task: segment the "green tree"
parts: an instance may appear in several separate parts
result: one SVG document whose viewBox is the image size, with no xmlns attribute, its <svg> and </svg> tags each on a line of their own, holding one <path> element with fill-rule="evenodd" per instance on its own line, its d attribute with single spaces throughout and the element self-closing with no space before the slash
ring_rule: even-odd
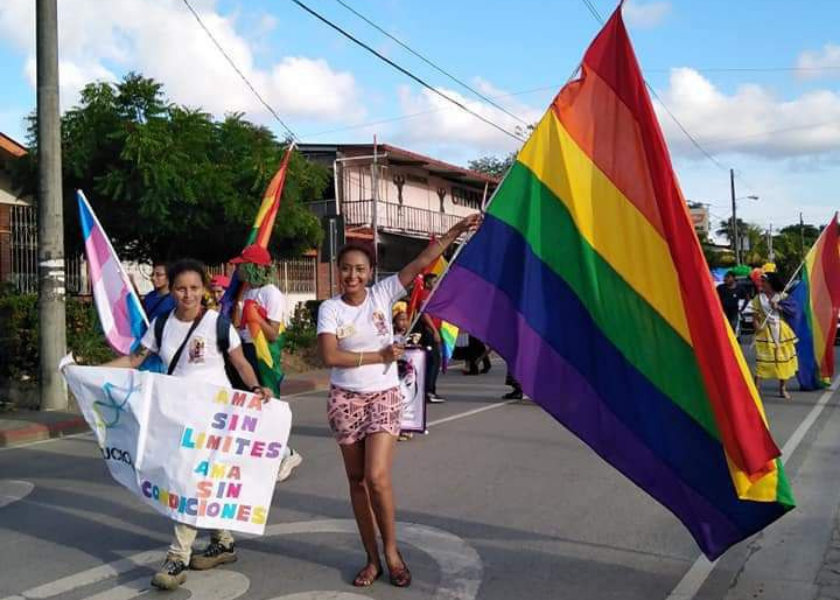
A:
<svg viewBox="0 0 840 600">
<path fill-rule="evenodd" d="M 499 178 L 503 177 L 515 159 L 515 153 L 511 153 L 506 157 L 502 159 L 495 156 L 484 156 L 474 160 L 469 161 L 468 168 L 474 171 Z"/>
<path fill-rule="evenodd" d="M 62 116 L 63 181 L 65 208 L 65 238 L 68 252 L 79 252 L 83 249 L 74 190 L 83 189 L 122 258 L 130 260 L 192 256 L 213 264 L 239 254 L 256 215 L 263 193 L 279 165 L 285 146 L 267 128 L 247 122 L 241 114 L 230 114 L 218 121 L 203 111 L 173 104 L 166 98 L 161 83 L 131 72 L 120 83 L 91 83 L 83 89 L 79 104 Z M 270 250 L 276 256 L 293 256 L 320 243 L 321 231 L 317 218 L 306 209 L 305 202 L 319 197 L 330 181 L 328 170 L 293 154 Z M 23 188 L 34 193 L 37 183 L 36 121 L 31 116 L 29 142 L 32 151 L 17 164 L 16 177 Z"/>
<path fill-rule="evenodd" d="M 797 224 L 784 227 L 779 230 L 778 234 L 774 236 L 773 241 L 775 260 L 779 272 L 786 280 L 792 276 L 808 251 L 818 238 L 820 231 L 818 227 L 808 224 L 801 226 Z"/>
</svg>

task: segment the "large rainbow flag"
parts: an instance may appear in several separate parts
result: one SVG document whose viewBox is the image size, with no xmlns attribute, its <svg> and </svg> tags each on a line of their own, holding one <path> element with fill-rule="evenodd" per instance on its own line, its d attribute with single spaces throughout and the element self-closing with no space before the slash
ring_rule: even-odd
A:
<svg viewBox="0 0 840 600">
<path fill-rule="evenodd" d="M 269 341 L 253 316 L 260 310 L 252 303 L 243 308 L 242 319 L 254 341 L 258 362 L 258 376 L 261 384 L 272 389 L 277 398 L 280 393 L 280 385 L 284 377 L 282 366 L 282 349 L 285 344 L 285 325 L 281 323 L 279 337 L 273 342 Z M 295 144 L 290 144 L 285 151 L 281 164 L 266 190 L 251 231 L 246 242 L 245 247 L 255 244 L 267 249 L 279 209 L 291 154 Z M 242 284 L 236 271 L 221 303 L 223 314 L 231 315 L 242 292 Z"/>
<path fill-rule="evenodd" d="M 140 300 L 128 278 L 115 251 L 83 192 L 78 189 L 77 200 L 81 226 L 95 306 L 107 341 L 113 350 L 122 355 L 130 354 L 139 344 L 141 338 L 148 327 L 148 322 Z"/>
<path fill-rule="evenodd" d="M 426 310 L 484 339 L 503 356 L 525 392 L 597 453 L 672 512 L 683 523 L 710 559 L 781 517 L 795 504 L 747 365 L 722 312 L 709 278 L 700 275 L 708 270 L 620 12 L 618 8 L 584 55 L 579 78 L 564 86 L 542 118 L 489 205 L 485 221 L 450 268 Z"/>
<path fill-rule="evenodd" d="M 800 310 L 791 324 L 798 338 L 797 351 L 799 362 L 798 380 L 802 389 L 813 390 L 828 386 L 834 374 L 834 342 L 837 330 L 837 320 L 840 309 L 840 252 L 838 246 L 837 213 L 824 229 L 804 259 L 800 281 L 790 294 Z"/>
</svg>

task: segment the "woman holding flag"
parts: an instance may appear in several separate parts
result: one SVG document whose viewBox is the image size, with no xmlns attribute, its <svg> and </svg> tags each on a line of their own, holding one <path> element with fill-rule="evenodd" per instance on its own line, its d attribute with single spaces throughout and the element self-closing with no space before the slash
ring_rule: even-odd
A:
<svg viewBox="0 0 840 600">
<path fill-rule="evenodd" d="M 176 305 L 174 310 L 153 320 L 136 351 L 102 365 L 107 367 L 136 368 L 152 353 L 158 354 L 167 366 L 168 375 L 207 381 L 226 387 L 231 385 L 225 370 L 224 355 L 226 354 L 247 388 L 267 401 L 272 398 L 272 389 L 260 386 L 257 376 L 244 355 L 239 337 L 227 319 L 215 311 L 206 309 L 201 305 L 208 278 L 203 264 L 190 259 L 184 259 L 169 266 L 168 275 Z M 199 530 L 182 522 L 174 525 L 174 539 L 164 562 L 152 579 L 152 585 L 161 589 L 175 590 L 186 581 L 188 569 L 205 570 L 237 560 L 234 539 L 227 530 L 212 531 L 211 542 L 200 555 L 192 555 L 192 546 Z M 164 319 L 163 327 L 156 326 L 160 319 Z M 223 343 L 222 336 L 228 338 Z"/>
<path fill-rule="evenodd" d="M 440 257 L 461 234 L 478 229 L 482 217 L 476 214 L 464 219 L 451 228 L 443 238 L 430 245 L 398 273 L 369 288 L 375 257 L 371 249 L 355 243 L 344 247 L 338 257 L 342 294 L 327 300 L 320 306 L 317 326 L 319 354 L 326 365 L 331 367 L 331 387 L 328 404 L 328 416 L 331 428 L 341 450 L 350 489 L 351 502 L 367 557 L 367 563 L 354 580 L 356 587 L 368 587 L 383 574 L 377 538 L 377 526 L 382 538 L 384 554 L 392 585 L 405 588 L 411 584 L 412 576 L 397 547 L 391 473 L 395 443 L 400 431 L 401 401 L 396 363 L 403 352 L 403 346 L 393 343 L 392 307 L 418 275 Z"/>
<path fill-rule="evenodd" d="M 787 380 L 794 376 L 799 368 L 796 348 L 797 338 L 793 331 L 783 317 L 784 303 L 791 303 L 785 292 L 785 285 L 776 273 L 770 272 L 761 276 L 761 291 L 752 301 L 755 322 L 760 324 L 755 338 L 756 356 L 756 387 L 762 379 L 775 379 L 779 381 L 779 395 L 789 401 L 791 397 L 787 389 Z"/>
</svg>

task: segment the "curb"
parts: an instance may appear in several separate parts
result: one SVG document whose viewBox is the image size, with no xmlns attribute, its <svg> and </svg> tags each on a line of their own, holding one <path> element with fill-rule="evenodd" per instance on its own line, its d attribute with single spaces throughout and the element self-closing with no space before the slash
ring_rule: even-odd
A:
<svg viewBox="0 0 840 600">
<path fill-rule="evenodd" d="M 80 416 L 48 424 L 34 423 L 29 423 L 19 428 L 4 431 L 0 431 L 0 448 L 9 447 L 82 433 L 89 431 L 89 426 L 83 417 Z"/>
</svg>

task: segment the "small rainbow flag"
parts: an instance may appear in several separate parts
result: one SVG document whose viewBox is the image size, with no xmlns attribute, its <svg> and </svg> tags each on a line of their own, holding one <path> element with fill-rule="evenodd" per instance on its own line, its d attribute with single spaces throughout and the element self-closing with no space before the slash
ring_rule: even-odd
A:
<svg viewBox="0 0 840 600">
<path fill-rule="evenodd" d="M 484 222 L 450 268 L 426 310 L 482 338 L 505 358 L 509 368 L 529 396 L 618 470 L 675 514 L 710 559 L 781 517 L 795 504 L 748 367 L 720 308 L 697 237 L 621 15 L 620 5 L 584 55 L 580 77 L 562 88 L 518 156 L 488 208 Z"/>
<path fill-rule="evenodd" d="M 77 200 L 95 306 L 107 341 L 113 350 L 122 355 L 130 354 L 139 344 L 141 338 L 148 327 L 148 322 L 139 299 L 124 270 L 116 253 L 83 192 L 78 189 Z"/>
<path fill-rule="evenodd" d="M 834 374 L 834 342 L 837 330 L 837 320 L 840 309 L 840 252 L 838 246 L 837 214 L 832 218 L 806 256 L 803 264 L 801 279 L 790 295 L 800 309 L 793 321 L 792 326 L 798 338 L 797 351 L 799 362 L 798 380 L 802 389 L 815 390 L 828 386 Z"/>
</svg>

